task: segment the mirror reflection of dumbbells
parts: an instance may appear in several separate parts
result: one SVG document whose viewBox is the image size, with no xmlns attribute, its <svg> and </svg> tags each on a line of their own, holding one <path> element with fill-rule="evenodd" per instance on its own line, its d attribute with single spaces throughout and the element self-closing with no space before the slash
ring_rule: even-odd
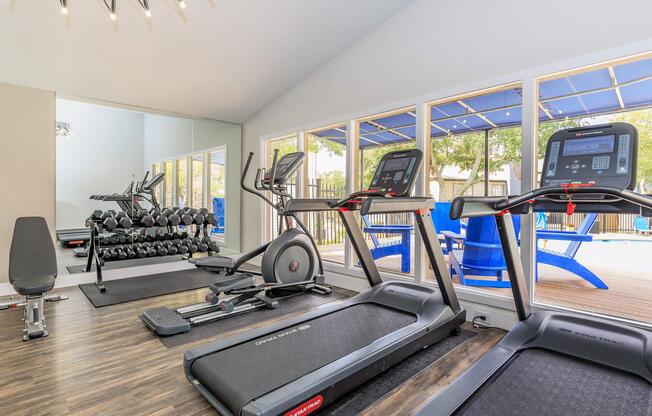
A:
<svg viewBox="0 0 652 416">
<path fill-rule="evenodd" d="M 182 254 L 181 255 L 207 252 L 209 249 L 213 251 L 218 251 L 218 244 L 206 237 L 189 237 L 187 238 L 148 242 L 137 242 L 132 244 L 111 246 L 100 248 L 99 253 L 101 258 L 106 261 L 122 260 L 127 259 L 174 255 Z"/>
<path fill-rule="evenodd" d="M 189 226 L 193 224 L 202 225 L 216 225 L 217 223 L 214 214 L 209 212 L 207 208 L 196 209 L 188 207 L 182 208 L 173 207 L 161 210 L 154 208 L 150 210 L 144 209 L 140 209 L 130 215 L 124 211 L 118 212 L 111 210 L 104 211 L 96 210 L 91 214 L 91 218 L 95 221 L 101 222 L 104 228 L 108 230 L 119 228 L 125 229 L 134 227 L 134 225 L 140 225 L 147 227 L 152 227 L 156 226 L 160 227 L 184 225 Z M 134 224 L 134 219 L 138 221 L 139 224 Z"/>
</svg>

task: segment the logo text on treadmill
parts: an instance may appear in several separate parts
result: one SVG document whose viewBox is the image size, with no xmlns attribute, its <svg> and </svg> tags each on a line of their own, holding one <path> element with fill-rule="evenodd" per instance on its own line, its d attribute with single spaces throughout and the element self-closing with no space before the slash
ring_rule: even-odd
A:
<svg viewBox="0 0 652 416">
<path fill-rule="evenodd" d="M 323 403 L 323 395 L 317 395 L 304 403 L 293 409 L 287 412 L 286 412 L 284 416 L 304 416 L 308 415 L 312 413 L 321 407 Z"/>
<path fill-rule="evenodd" d="M 255 345 L 258 346 L 271 342 L 296 333 L 300 331 L 303 331 L 311 328 L 311 325 L 307 324 L 287 330 L 259 340 L 254 342 Z"/>
</svg>

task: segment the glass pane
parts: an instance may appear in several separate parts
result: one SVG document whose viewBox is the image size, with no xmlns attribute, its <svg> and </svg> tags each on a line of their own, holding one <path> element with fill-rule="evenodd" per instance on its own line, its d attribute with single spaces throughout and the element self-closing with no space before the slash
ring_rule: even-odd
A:
<svg viewBox="0 0 652 416">
<path fill-rule="evenodd" d="M 416 147 L 416 120 L 413 108 L 405 111 L 380 116 L 359 122 L 359 154 L 358 189 L 367 189 L 380 160 L 388 152 L 397 150 L 412 149 Z M 361 223 L 368 245 L 374 254 L 378 268 L 385 271 L 409 275 L 414 275 L 414 218 L 412 213 L 401 213 L 397 214 L 373 214 L 361 218 Z"/>
<path fill-rule="evenodd" d="M 187 180 L 188 176 L 187 175 L 188 171 L 187 166 L 187 158 L 181 158 L 176 161 L 177 167 L 177 203 L 179 207 L 184 207 L 189 206 L 189 200 Z"/>
<path fill-rule="evenodd" d="M 511 296 L 506 270 L 495 266 L 504 263 L 494 217 L 488 217 L 454 221 L 449 218 L 450 201 L 459 196 L 497 196 L 521 192 L 521 87 L 511 85 L 482 94 L 468 94 L 431 105 L 430 110 L 430 173 L 429 190 L 437 202 L 433 214 L 433 219 L 445 257 L 455 267 L 450 267 L 455 284 L 469 286 L 505 296 Z M 430 269 L 426 277 L 431 280 L 436 279 Z M 515 218 L 515 225 L 520 231 L 520 218 Z"/>
<path fill-rule="evenodd" d="M 340 199 L 346 195 L 346 124 L 335 127 L 311 132 L 306 134 L 307 164 L 307 198 L 323 198 Z M 306 225 L 317 242 L 323 260 L 344 264 L 345 231 L 337 212 L 313 212 L 306 215 Z"/>
<path fill-rule="evenodd" d="M 202 208 L 204 204 L 203 199 L 203 155 L 196 155 L 191 158 L 192 166 L 192 206 L 197 209 Z"/>
<path fill-rule="evenodd" d="M 266 168 L 270 169 L 273 162 L 274 149 L 279 149 L 279 159 L 283 155 L 297 151 L 297 137 L 294 135 L 287 137 L 271 140 L 266 143 L 266 159 L 267 161 Z M 275 238 L 278 234 L 279 222 L 279 218 L 275 210 L 272 209 L 269 205 L 265 204 L 266 220 L 266 237 L 268 241 Z M 294 196 L 296 195 L 296 180 L 297 174 L 295 173 L 285 185 L 287 192 Z M 274 203 L 278 203 L 278 196 L 270 194 L 268 195 Z"/>
<path fill-rule="evenodd" d="M 225 233 L 226 221 L 225 195 L 226 183 L 225 184 L 226 177 L 226 149 L 210 152 L 209 157 L 210 168 L 209 177 L 209 186 L 210 190 L 209 201 L 212 206 L 207 208 L 215 213 L 217 222 L 217 226 L 212 228 L 212 232 L 213 236 L 224 238 Z"/>
<path fill-rule="evenodd" d="M 167 161 L 163 162 L 165 167 L 165 173 L 164 188 L 165 196 L 164 201 L 160 203 L 162 206 L 166 206 L 170 207 L 176 205 L 173 200 L 174 184 L 174 161 Z"/>
<path fill-rule="evenodd" d="M 592 240 L 577 243 L 570 240 L 538 240 L 538 249 L 536 253 L 538 280 L 535 286 L 535 301 L 652 323 L 652 288 L 650 284 L 648 255 L 652 240 L 650 219 L 629 214 L 575 214 L 568 216 L 562 213 L 536 213 L 537 230 L 560 231 L 588 235 Z M 637 192 L 652 193 L 652 95 L 649 82 L 636 80 L 652 76 L 652 59 L 623 63 L 615 62 L 604 67 L 540 82 L 539 97 L 538 174 L 540 179 L 545 149 L 551 134 L 564 128 L 620 122 L 630 123 L 638 130 L 639 138 L 637 176 L 638 181 Z M 596 84 L 606 73 L 609 80 L 609 72 L 615 77 L 605 85 L 608 89 L 599 94 L 572 95 L 577 91 L 590 90 L 605 86 Z M 569 257 L 570 262 L 560 263 L 557 259 Z M 619 83 L 632 81 L 626 86 L 618 87 Z"/>
</svg>

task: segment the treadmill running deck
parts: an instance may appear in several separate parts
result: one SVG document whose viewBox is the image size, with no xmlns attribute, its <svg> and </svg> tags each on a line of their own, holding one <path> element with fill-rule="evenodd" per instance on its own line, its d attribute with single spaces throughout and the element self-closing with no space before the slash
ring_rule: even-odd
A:
<svg viewBox="0 0 652 416">
<path fill-rule="evenodd" d="M 366 346 L 380 338 L 415 322 L 416 316 L 397 310 L 371 303 L 364 303 L 351 306 L 283 330 L 200 358 L 192 364 L 192 374 L 225 405 L 231 409 L 239 409 L 248 402 L 268 392 L 276 389 L 312 371 L 330 363 Z"/>
<path fill-rule="evenodd" d="M 467 416 L 563 416 L 567 415 L 580 416 L 611 416 L 616 415 L 639 416 L 652 416 L 652 390 L 646 380 L 634 375 L 561 354 L 541 349 L 527 349 L 518 355 L 500 372 L 472 397 L 470 402 L 455 414 Z"/>
</svg>

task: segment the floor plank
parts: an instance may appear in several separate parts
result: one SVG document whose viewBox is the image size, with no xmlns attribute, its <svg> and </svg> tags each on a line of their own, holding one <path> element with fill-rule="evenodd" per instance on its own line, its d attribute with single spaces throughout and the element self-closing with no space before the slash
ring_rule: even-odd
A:
<svg viewBox="0 0 652 416">
<path fill-rule="evenodd" d="M 22 310 L 0 311 L 0 406 L 3 414 L 24 415 L 215 415 L 214 410 L 185 379 L 182 367 L 183 353 L 190 348 L 230 334 L 225 332 L 207 340 L 174 348 L 166 348 L 142 323 L 138 315 L 146 308 L 158 306 L 179 306 L 204 300 L 205 290 L 190 291 L 95 309 L 76 286 L 56 291 L 71 298 L 65 301 L 45 304 L 45 311 L 50 337 L 25 343 L 21 340 Z M 402 413 L 401 402 L 408 396 L 423 399 L 427 386 L 437 386 L 447 382 L 499 338 L 498 334 L 488 337 L 489 332 L 482 331 L 474 340 L 474 344 L 460 347 L 443 358 L 443 368 L 436 363 L 369 410 L 368 414 Z M 266 324 L 260 321 L 249 328 Z M 437 381 L 445 373 L 445 379 Z"/>
</svg>

